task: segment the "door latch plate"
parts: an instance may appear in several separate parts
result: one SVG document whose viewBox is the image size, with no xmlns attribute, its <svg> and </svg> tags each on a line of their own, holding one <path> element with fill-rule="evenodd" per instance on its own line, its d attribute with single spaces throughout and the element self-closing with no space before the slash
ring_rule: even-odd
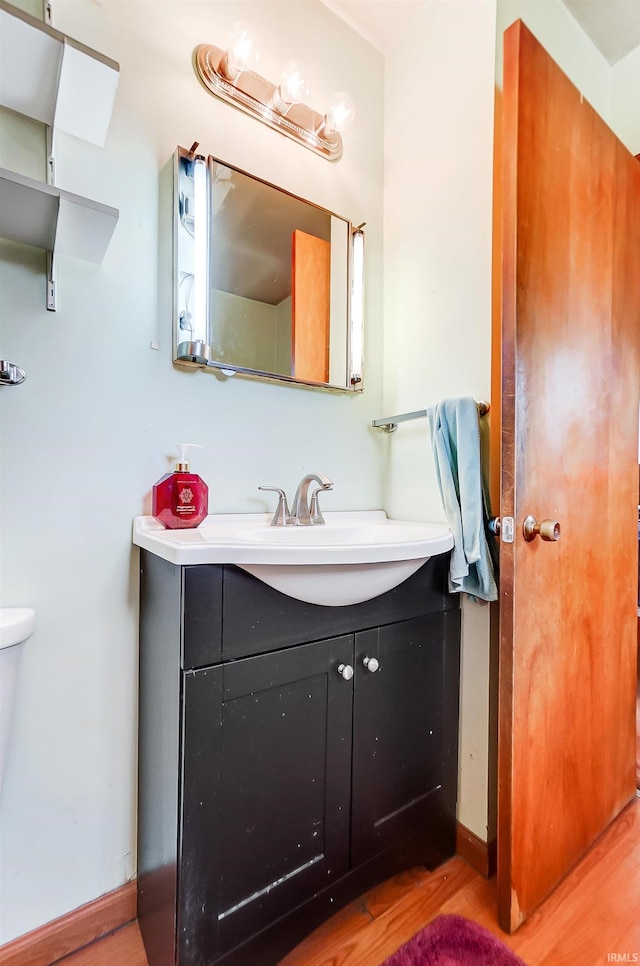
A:
<svg viewBox="0 0 640 966">
<path fill-rule="evenodd" d="M 501 520 L 501 538 L 504 543 L 514 543 L 514 518 L 510 516 L 503 516 Z"/>
</svg>

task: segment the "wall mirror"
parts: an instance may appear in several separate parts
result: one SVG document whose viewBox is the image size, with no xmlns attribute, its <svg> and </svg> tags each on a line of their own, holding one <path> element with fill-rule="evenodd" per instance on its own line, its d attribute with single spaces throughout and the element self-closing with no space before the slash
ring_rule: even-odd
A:
<svg viewBox="0 0 640 966">
<path fill-rule="evenodd" d="M 363 226 L 354 229 L 350 221 L 210 156 L 196 154 L 194 149 L 177 148 L 174 160 L 174 363 L 181 365 L 215 368 L 228 375 L 236 374 L 346 391 L 363 391 Z"/>
</svg>

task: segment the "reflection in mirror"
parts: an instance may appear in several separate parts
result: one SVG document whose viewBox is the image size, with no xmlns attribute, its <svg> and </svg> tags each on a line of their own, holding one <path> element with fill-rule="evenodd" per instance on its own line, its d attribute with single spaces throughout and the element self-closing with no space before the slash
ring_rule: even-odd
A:
<svg viewBox="0 0 640 966">
<path fill-rule="evenodd" d="M 174 362 L 209 366 L 227 371 L 344 390 L 362 390 L 362 316 L 361 267 L 355 277 L 354 247 L 361 253 L 362 230 L 353 231 L 349 221 L 223 163 L 178 148 L 175 167 L 174 298 Z"/>
</svg>

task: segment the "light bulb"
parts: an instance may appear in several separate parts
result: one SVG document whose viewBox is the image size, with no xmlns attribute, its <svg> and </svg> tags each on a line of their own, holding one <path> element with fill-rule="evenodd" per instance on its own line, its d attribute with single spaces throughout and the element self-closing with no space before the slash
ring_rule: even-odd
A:
<svg viewBox="0 0 640 966">
<path fill-rule="evenodd" d="M 324 119 L 323 129 L 324 133 L 338 132 L 342 132 L 348 129 L 353 122 L 355 115 L 355 106 L 353 101 L 349 94 L 345 92 L 339 92 L 331 96 Z"/>
<path fill-rule="evenodd" d="M 259 58 L 259 47 L 257 37 L 248 24 L 242 21 L 237 21 L 231 27 L 227 35 L 227 48 L 221 64 L 222 71 L 229 80 L 234 81 L 244 71 L 253 69 Z"/>
<path fill-rule="evenodd" d="M 285 103 L 292 104 L 300 103 L 308 94 L 309 88 L 304 72 L 304 66 L 302 62 L 297 60 L 292 60 L 285 65 L 281 74 L 279 90 L 280 96 Z"/>
<path fill-rule="evenodd" d="M 364 300 L 364 234 L 361 226 L 353 231 L 352 238 L 352 272 L 350 318 L 350 330 L 351 334 L 350 347 L 350 377 L 352 386 L 362 382 L 363 352 Z"/>
<path fill-rule="evenodd" d="M 208 287 L 209 274 L 208 270 L 209 248 L 209 211 L 207 162 L 203 159 L 197 158 L 194 162 L 193 172 L 194 182 L 194 245 L 193 278 L 193 316 L 191 320 L 191 329 L 194 341 L 207 342 L 208 296 Z"/>
<path fill-rule="evenodd" d="M 275 89 L 269 106 L 281 115 L 285 116 L 293 104 L 300 103 L 308 93 L 308 85 L 304 73 L 304 66 L 301 61 L 294 60 L 287 63 L 282 70 L 279 86 Z"/>
</svg>

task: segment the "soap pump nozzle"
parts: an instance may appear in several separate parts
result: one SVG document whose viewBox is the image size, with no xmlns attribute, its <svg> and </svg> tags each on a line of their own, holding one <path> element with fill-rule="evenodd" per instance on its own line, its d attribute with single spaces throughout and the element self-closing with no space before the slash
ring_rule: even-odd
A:
<svg viewBox="0 0 640 966">
<path fill-rule="evenodd" d="M 179 457 L 178 461 L 175 465 L 175 472 L 189 472 L 190 467 L 186 455 L 187 449 L 191 447 L 200 449 L 204 448 L 201 444 L 187 443 L 176 444 L 179 452 Z"/>
</svg>

